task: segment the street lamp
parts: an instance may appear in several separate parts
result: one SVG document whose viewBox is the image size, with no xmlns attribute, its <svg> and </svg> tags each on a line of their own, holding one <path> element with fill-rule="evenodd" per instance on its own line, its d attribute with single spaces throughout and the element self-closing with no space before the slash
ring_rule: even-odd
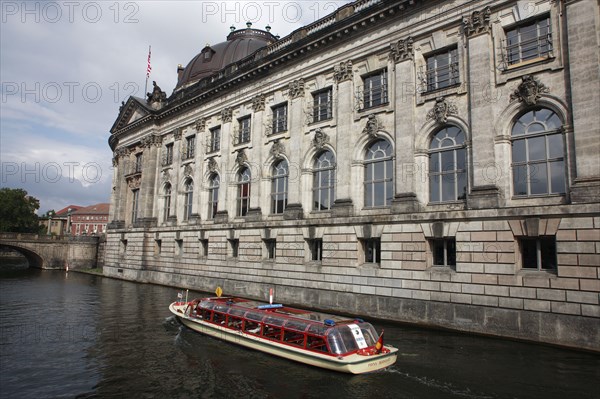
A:
<svg viewBox="0 0 600 399">
<path fill-rule="evenodd" d="M 48 213 L 48 224 L 47 235 L 51 235 L 51 229 L 52 217 L 53 213 L 54 212 L 50 211 Z"/>
<path fill-rule="evenodd" d="M 67 221 L 67 235 L 71 235 L 71 216 L 72 208 L 68 208 Z"/>
</svg>

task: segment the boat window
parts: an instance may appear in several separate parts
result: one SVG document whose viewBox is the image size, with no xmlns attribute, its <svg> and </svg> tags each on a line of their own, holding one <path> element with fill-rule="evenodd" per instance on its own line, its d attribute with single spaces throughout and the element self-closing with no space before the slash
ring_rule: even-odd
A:
<svg viewBox="0 0 600 399">
<path fill-rule="evenodd" d="M 277 340 L 281 340 L 282 329 L 281 327 L 265 324 L 263 330 L 263 337 L 273 339 Z"/>
<path fill-rule="evenodd" d="M 210 321 L 212 312 L 209 310 L 201 308 L 198 316 L 205 320 Z"/>
<path fill-rule="evenodd" d="M 227 326 L 236 330 L 241 330 L 242 326 L 242 323 L 243 319 L 239 317 L 231 316 L 228 317 L 228 322 Z"/>
<path fill-rule="evenodd" d="M 251 334 L 259 334 L 260 332 L 260 323 L 255 321 L 250 320 L 246 320 L 244 324 L 244 331 Z"/>
<path fill-rule="evenodd" d="M 245 316 L 244 315 L 246 311 L 245 309 L 235 308 L 230 308 L 228 312 L 230 315 L 243 316 Z"/>
<path fill-rule="evenodd" d="M 285 328 L 288 329 L 292 329 L 300 331 L 305 331 L 308 325 L 308 323 L 303 321 L 295 320 L 288 320 L 285 324 Z"/>
<path fill-rule="evenodd" d="M 203 308 L 212 310 L 214 307 L 215 303 L 211 301 L 202 301 L 200 305 Z"/>
<path fill-rule="evenodd" d="M 327 337 L 330 347 L 333 352 L 338 354 L 356 351 L 359 347 L 350 328 L 346 325 L 339 325 L 329 330 Z"/>
<path fill-rule="evenodd" d="M 308 329 L 308 331 L 317 335 L 325 335 L 325 331 L 329 328 L 321 324 L 311 324 Z"/>
<path fill-rule="evenodd" d="M 217 312 L 214 312 L 213 321 L 213 323 L 218 324 L 225 324 L 226 316 L 225 314 Z"/>
<path fill-rule="evenodd" d="M 370 323 L 363 322 L 358 324 L 362 332 L 368 346 L 372 346 L 376 344 L 378 337 L 378 336 L 375 329 Z"/>
<path fill-rule="evenodd" d="M 256 312 L 248 311 L 245 316 L 247 319 L 257 321 L 262 321 L 262 320 L 264 316 L 262 313 Z"/>
<path fill-rule="evenodd" d="M 225 304 L 216 304 L 214 308 L 215 311 L 217 311 L 225 313 L 229 310 L 230 306 Z"/>
<path fill-rule="evenodd" d="M 296 331 L 284 329 L 284 332 L 283 339 L 286 343 L 297 346 L 302 347 L 304 346 L 304 341 L 305 335 L 302 333 Z"/>
<path fill-rule="evenodd" d="M 322 337 L 313 336 L 311 335 L 307 335 L 306 340 L 306 348 L 314 351 L 323 352 L 328 352 L 327 347 L 325 341 Z"/>
<path fill-rule="evenodd" d="M 343 341 L 338 329 L 331 329 L 328 334 L 327 338 L 331 351 L 336 354 L 341 354 L 347 352 Z"/>
<path fill-rule="evenodd" d="M 267 325 L 267 323 L 273 325 L 279 326 L 283 326 L 283 325 L 286 320 L 279 317 L 267 316 L 264 321 Z"/>
</svg>

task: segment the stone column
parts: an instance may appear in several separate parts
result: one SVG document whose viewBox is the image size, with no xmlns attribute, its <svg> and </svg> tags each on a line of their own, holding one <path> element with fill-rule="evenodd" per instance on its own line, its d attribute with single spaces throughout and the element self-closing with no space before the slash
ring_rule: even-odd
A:
<svg viewBox="0 0 600 399">
<path fill-rule="evenodd" d="M 351 179 L 352 160 L 353 156 L 352 152 L 354 145 L 352 141 L 353 135 L 351 134 L 353 122 L 353 112 L 352 99 L 355 95 L 352 91 L 352 84 L 353 74 L 351 61 L 347 61 L 341 63 L 334 68 L 334 79 L 337 84 L 337 104 L 336 165 L 336 175 L 337 179 L 336 186 L 336 199 L 332 207 L 332 214 L 335 216 L 349 216 L 353 214 L 353 209 Z"/>
<path fill-rule="evenodd" d="M 598 2 L 583 0 L 566 2 L 567 42 L 569 65 L 571 80 L 569 78 L 571 97 L 576 169 L 576 174 L 571 189 L 571 202 L 597 202 L 600 195 L 600 141 L 599 137 L 600 125 L 600 72 L 598 67 L 600 60 L 598 49 L 600 45 L 598 33 L 600 29 L 600 7 Z"/>
<path fill-rule="evenodd" d="M 288 116 L 289 120 L 290 139 L 283 147 L 288 159 L 289 176 L 288 181 L 288 202 L 284 214 L 285 219 L 301 219 L 303 215 L 303 211 L 301 201 L 301 181 L 300 181 L 303 134 L 303 127 L 305 122 L 304 107 L 304 98 L 305 94 L 304 85 L 304 80 L 301 78 L 290 83 L 289 91 L 290 103 Z"/>
<path fill-rule="evenodd" d="M 472 161 L 469 165 L 470 194 L 468 196 L 468 208 L 486 208 L 499 206 L 500 193 L 494 181 L 490 181 L 484 172 L 487 163 L 495 159 L 493 130 L 490 125 L 490 118 L 493 113 L 493 105 L 490 100 L 490 89 L 495 86 L 492 73 L 494 67 L 493 52 L 489 50 L 494 48 L 490 32 L 489 7 L 486 8 L 463 19 L 463 32 L 467 47 L 467 78 L 469 98 L 469 112 L 471 148 L 470 155 Z"/>
<path fill-rule="evenodd" d="M 139 214 L 144 225 L 156 225 L 157 218 L 154 214 L 154 204 L 156 197 L 156 179 L 158 160 L 160 154 L 158 150 L 162 142 L 160 135 L 151 134 L 142 138 L 141 142 L 144 149 L 142 155 L 142 176 L 138 209 L 140 210 Z"/>
</svg>

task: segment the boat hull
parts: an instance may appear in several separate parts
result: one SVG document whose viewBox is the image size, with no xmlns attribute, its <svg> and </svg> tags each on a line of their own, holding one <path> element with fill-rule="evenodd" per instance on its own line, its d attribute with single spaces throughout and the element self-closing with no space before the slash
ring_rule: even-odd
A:
<svg viewBox="0 0 600 399">
<path fill-rule="evenodd" d="M 368 356 L 353 354 L 345 356 L 326 355 L 294 347 L 240 331 L 230 329 L 206 322 L 200 319 L 188 316 L 184 313 L 186 305 L 178 306 L 171 303 L 170 310 L 183 325 L 197 332 L 219 339 L 290 360 L 335 371 L 356 374 L 368 373 L 384 369 L 394 364 L 397 358 L 397 348 L 386 346 L 388 353 L 381 353 Z"/>
</svg>

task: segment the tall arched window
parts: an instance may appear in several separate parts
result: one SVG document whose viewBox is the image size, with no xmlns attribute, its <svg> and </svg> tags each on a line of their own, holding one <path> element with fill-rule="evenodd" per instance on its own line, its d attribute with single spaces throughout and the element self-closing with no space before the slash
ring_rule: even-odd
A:
<svg viewBox="0 0 600 399">
<path fill-rule="evenodd" d="M 432 139 L 429 149 L 429 196 L 430 202 L 444 202 L 462 200 L 466 199 L 467 187 L 467 171 L 465 139 L 465 134 L 461 129 L 455 126 L 447 126 L 436 133 Z"/>
<path fill-rule="evenodd" d="M 288 177 L 289 175 L 288 164 L 286 160 L 281 160 L 273 166 L 271 182 L 272 182 L 271 197 L 272 199 L 271 204 L 271 214 L 279 214 L 283 213 L 286 207 L 288 199 Z"/>
<path fill-rule="evenodd" d="M 365 161 L 364 194 L 365 192 L 365 207 L 390 206 L 393 196 L 393 173 L 392 146 L 387 140 L 381 139 L 371 144 L 366 150 Z"/>
<path fill-rule="evenodd" d="M 245 216 L 249 210 L 250 204 L 250 191 L 251 173 L 249 168 L 245 167 L 239 171 L 237 178 L 237 185 L 238 187 L 236 204 L 237 202 L 237 216 Z"/>
<path fill-rule="evenodd" d="M 209 193 L 208 206 L 209 204 L 208 213 L 208 218 L 213 219 L 217 213 L 218 207 L 220 180 L 219 175 L 215 174 L 210 177 L 209 184 Z"/>
<path fill-rule="evenodd" d="M 193 196 L 193 191 L 194 187 L 192 179 L 187 179 L 184 184 L 184 215 L 183 220 L 189 220 L 191 216 L 192 212 Z"/>
<path fill-rule="evenodd" d="M 171 209 L 171 201 L 172 187 L 170 183 L 166 183 L 164 187 L 163 196 L 163 212 L 165 222 L 168 218 L 169 218 Z"/>
<path fill-rule="evenodd" d="M 329 210 L 335 200 L 335 183 L 336 179 L 335 162 L 335 157 L 331 151 L 323 151 L 316 159 L 314 163 L 313 178 L 313 210 Z"/>
<path fill-rule="evenodd" d="M 564 143 L 561 129 L 562 123 L 557 114 L 546 108 L 536 108 L 525 113 L 518 118 L 514 124 L 511 131 L 512 149 L 512 167 L 514 196 L 528 196 L 566 193 Z"/>
</svg>

